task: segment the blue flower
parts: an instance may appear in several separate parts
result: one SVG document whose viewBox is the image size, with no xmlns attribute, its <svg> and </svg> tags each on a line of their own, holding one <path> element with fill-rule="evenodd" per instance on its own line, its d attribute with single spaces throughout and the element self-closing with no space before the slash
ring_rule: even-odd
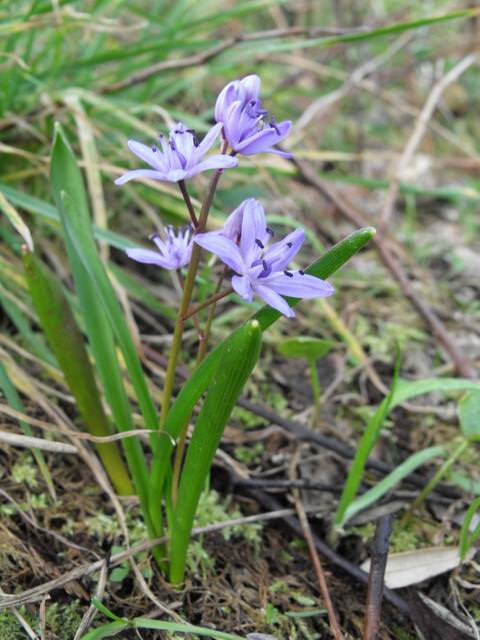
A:
<svg viewBox="0 0 480 640">
<path fill-rule="evenodd" d="M 173 227 L 169 226 L 167 229 L 167 237 L 163 241 L 158 234 L 153 234 L 151 238 L 159 250 L 157 251 L 140 248 L 130 248 L 126 250 L 127 255 L 134 260 L 141 263 L 152 264 L 171 270 L 177 270 L 189 263 L 191 257 L 193 241 L 191 237 L 191 227 L 187 227 L 184 233 L 180 228 L 176 236 Z"/>
<path fill-rule="evenodd" d="M 131 180 L 142 178 L 149 178 L 162 181 L 175 182 L 188 179 L 204 171 L 211 169 L 225 169 L 234 167 L 238 164 L 237 160 L 231 156 L 222 154 L 213 155 L 202 161 L 202 157 L 213 145 L 222 127 L 221 123 L 216 125 L 206 134 L 201 143 L 197 144 L 194 131 L 185 127 L 182 123 L 178 123 L 170 132 L 168 139 L 160 135 L 161 151 L 156 145 L 150 147 L 134 140 L 128 140 L 128 146 L 131 151 L 153 168 L 129 171 L 114 181 L 116 185 L 121 185 Z"/>
<path fill-rule="evenodd" d="M 335 291 L 330 284 L 316 277 L 306 274 L 301 270 L 287 270 L 288 265 L 300 249 L 306 237 L 302 229 L 296 229 L 281 240 L 268 246 L 274 234 L 267 224 L 262 205 L 256 199 L 247 199 L 228 219 L 230 227 L 237 227 L 241 215 L 241 229 L 239 243 L 233 239 L 229 229 L 227 234 L 216 232 L 199 234 L 193 240 L 203 248 L 215 254 L 235 272 L 231 281 L 233 289 L 245 300 L 251 302 L 255 293 L 269 305 L 288 317 L 294 317 L 295 313 L 282 296 L 288 296 L 300 298 L 313 298 L 330 296 Z"/>
<path fill-rule="evenodd" d="M 268 111 L 263 108 L 259 96 L 261 79 L 255 75 L 251 75 L 241 80 L 237 80 L 229 83 L 218 96 L 215 108 L 215 118 L 217 122 L 223 124 L 223 135 L 235 153 L 247 156 L 265 152 L 270 152 L 288 158 L 292 157 L 292 153 L 286 153 L 274 148 L 274 145 L 282 141 L 289 134 L 292 124 L 289 120 L 277 124 L 273 116 L 268 121 Z"/>
</svg>

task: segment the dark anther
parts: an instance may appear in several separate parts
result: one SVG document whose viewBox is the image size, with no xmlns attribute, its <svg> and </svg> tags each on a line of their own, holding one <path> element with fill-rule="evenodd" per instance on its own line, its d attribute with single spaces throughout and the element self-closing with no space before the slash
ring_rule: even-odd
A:
<svg viewBox="0 0 480 640">
<path fill-rule="evenodd" d="M 155 152 L 153 153 L 157 152 L 157 146 L 154 144 L 152 147 L 152 152 Z"/>
<path fill-rule="evenodd" d="M 271 228 L 267 227 L 266 228 L 266 233 L 268 233 L 272 238 L 275 235 L 274 232 Z"/>
<path fill-rule="evenodd" d="M 294 245 L 293 244 L 292 242 L 288 242 L 287 245 L 288 248 L 290 248 Z"/>
<path fill-rule="evenodd" d="M 292 278 L 293 276 L 294 275 L 290 272 L 286 270 L 284 270 L 284 274 L 289 277 Z"/>
<path fill-rule="evenodd" d="M 259 239 L 255 239 L 255 243 L 260 247 L 258 248 L 264 249 L 264 245 L 263 244 Z"/>
<path fill-rule="evenodd" d="M 272 116 L 270 123 L 269 121 L 269 126 L 274 129 L 277 134 L 280 135 L 281 135 L 281 133 L 278 128 L 275 121 L 274 117 Z"/>
<path fill-rule="evenodd" d="M 175 141 L 174 143 L 173 139 L 170 139 L 169 142 L 169 144 L 172 150 L 175 151 L 176 151 Z"/>
<path fill-rule="evenodd" d="M 300 276 L 301 274 L 301 276 L 305 275 L 305 272 L 303 270 L 299 270 L 298 272 Z"/>
</svg>

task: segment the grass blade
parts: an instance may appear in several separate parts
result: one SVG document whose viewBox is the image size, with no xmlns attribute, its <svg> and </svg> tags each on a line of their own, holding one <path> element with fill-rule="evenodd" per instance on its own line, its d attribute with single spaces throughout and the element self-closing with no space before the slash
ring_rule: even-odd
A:
<svg viewBox="0 0 480 640">
<path fill-rule="evenodd" d="M 98 389 L 82 336 L 67 300 L 58 281 L 46 268 L 34 254 L 26 250 L 23 255 L 26 279 L 42 328 L 64 374 L 68 385 L 75 398 L 78 409 L 84 423 L 91 434 L 97 436 L 107 436 L 111 434 L 110 425 L 102 405 Z M 99 455 L 116 490 L 122 495 L 130 495 L 134 492 L 129 476 L 116 443 L 95 444 Z"/>
<path fill-rule="evenodd" d="M 360 485 L 366 463 L 370 453 L 380 434 L 385 420 L 388 414 L 395 391 L 398 378 L 399 360 L 397 357 L 397 362 L 390 391 L 388 395 L 386 396 L 369 422 L 361 438 L 345 484 L 340 499 L 335 516 L 335 525 L 340 528 L 345 521 L 345 517 L 347 509 L 354 499 Z"/>
<path fill-rule="evenodd" d="M 436 457 L 444 456 L 446 452 L 445 448 L 441 446 L 434 446 L 425 449 L 410 456 L 389 474 L 374 486 L 358 498 L 351 502 L 345 512 L 341 525 L 343 525 L 350 519 L 360 511 L 366 508 L 378 500 L 417 468 Z"/>
</svg>

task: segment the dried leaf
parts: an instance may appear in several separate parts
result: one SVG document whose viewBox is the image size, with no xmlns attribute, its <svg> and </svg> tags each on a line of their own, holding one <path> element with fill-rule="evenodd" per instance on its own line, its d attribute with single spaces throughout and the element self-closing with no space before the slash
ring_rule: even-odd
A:
<svg viewBox="0 0 480 640">
<path fill-rule="evenodd" d="M 451 570 L 457 567 L 460 563 L 460 553 L 458 547 L 429 547 L 411 551 L 393 554 L 389 555 L 387 562 L 385 577 L 385 584 L 391 589 L 396 589 L 419 583 L 423 581 Z M 368 572 L 370 568 L 370 560 L 368 560 L 360 566 L 364 571 Z"/>
</svg>

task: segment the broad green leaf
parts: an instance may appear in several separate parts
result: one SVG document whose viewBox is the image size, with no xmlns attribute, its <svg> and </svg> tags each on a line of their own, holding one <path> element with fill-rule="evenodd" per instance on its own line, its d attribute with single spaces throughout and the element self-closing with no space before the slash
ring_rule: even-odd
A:
<svg viewBox="0 0 480 640">
<path fill-rule="evenodd" d="M 480 439 L 480 390 L 478 391 L 472 391 L 466 394 L 460 401 L 458 407 L 458 413 L 461 429 L 465 437 L 471 439 Z"/>
<path fill-rule="evenodd" d="M 225 427 L 237 400 L 259 357 L 261 344 L 261 330 L 258 321 L 254 320 L 244 325 L 224 347 L 197 420 L 187 452 L 185 462 L 182 470 L 170 539 L 171 556 L 170 579 L 173 584 L 178 584 L 183 581 L 187 551 L 195 514 L 200 496 L 210 471 L 211 465 Z"/>
<path fill-rule="evenodd" d="M 96 436 L 106 436 L 111 435 L 110 425 L 103 409 L 99 392 L 85 346 L 83 337 L 79 329 L 60 283 L 35 254 L 28 251 L 22 252 L 27 282 L 41 326 L 50 346 L 56 357 L 75 400 L 83 421 L 90 433 Z M 122 495 L 131 495 L 133 490 L 128 473 L 116 443 L 96 444 L 96 448 L 116 490 Z"/>
<path fill-rule="evenodd" d="M 304 358 L 308 360 L 316 360 L 321 358 L 328 354 L 330 350 L 337 344 L 331 340 L 303 336 L 299 336 L 282 340 L 277 346 L 277 351 L 285 356 L 293 358 Z"/>
<path fill-rule="evenodd" d="M 414 381 L 399 379 L 396 390 L 392 399 L 391 407 L 392 409 L 402 403 L 420 395 L 437 391 L 439 392 L 462 391 L 480 391 L 480 383 L 469 379 L 445 378 L 433 378 Z"/>
<path fill-rule="evenodd" d="M 155 410 L 148 394 L 140 365 L 119 305 L 98 254 L 91 230 L 91 222 L 84 184 L 73 153 L 60 126 L 56 126 L 51 162 L 51 178 L 56 205 L 60 213 L 65 236 L 67 251 L 78 295 L 83 318 L 98 372 L 104 388 L 107 401 L 111 408 L 116 428 L 121 431 L 133 429 L 133 423 L 130 404 L 123 385 L 122 374 L 117 358 L 114 334 L 117 339 L 121 338 L 128 355 L 124 356 L 139 397 L 139 401 L 148 429 L 157 427 Z M 147 524 L 150 528 L 148 513 L 148 470 L 141 445 L 136 437 L 122 440 L 128 464 Z M 139 387 L 142 393 L 138 394 Z"/>
<path fill-rule="evenodd" d="M 418 467 L 436 457 L 443 457 L 446 453 L 446 449 L 441 446 L 434 446 L 413 454 L 373 487 L 351 502 L 345 512 L 341 525 L 343 525 L 350 519 L 360 511 L 370 506 L 398 484 Z"/>
<path fill-rule="evenodd" d="M 389 394 L 386 396 L 369 422 L 361 438 L 345 484 L 340 499 L 335 516 L 335 525 L 340 528 L 345 520 L 345 516 L 347 509 L 357 494 L 369 455 L 379 436 L 385 420 L 388 414 L 396 388 L 398 378 L 399 362 L 398 357 L 391 387 Z"/>
</svg>

